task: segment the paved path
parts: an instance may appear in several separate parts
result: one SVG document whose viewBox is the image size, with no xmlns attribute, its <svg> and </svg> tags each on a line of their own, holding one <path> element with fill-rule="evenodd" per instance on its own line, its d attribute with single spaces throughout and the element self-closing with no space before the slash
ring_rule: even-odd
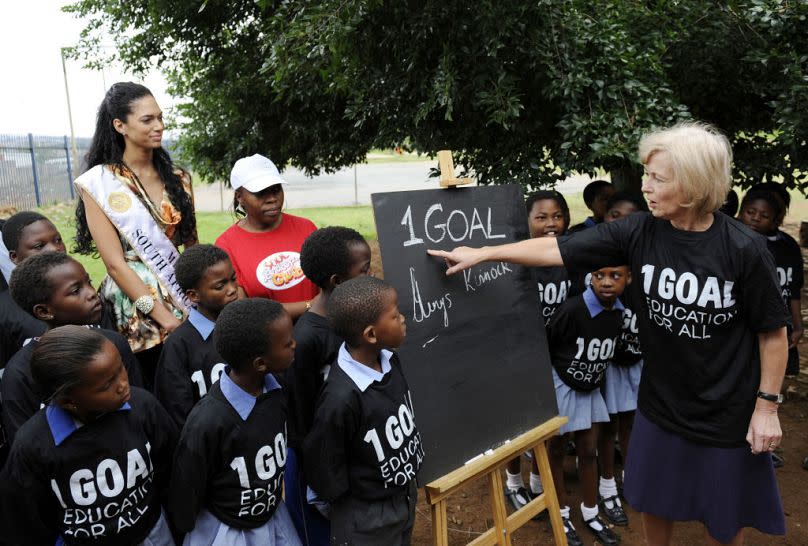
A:
<svg viewBox="0 0 808 546">
<path fill-rule="evenodd" d="M 429 178 L 429 170 L 437 165 L 436 161 L 424 162 L 380 163 L 364 164 L 343 169 L 333 174 L 325 174 L 310 178 L 296 168 L 287 168 L 282 174 L 288 183 L 284 189 L 287 208 L 298 208 L 324 206 L 369 205 L 371 193 L 422 189 L 433 189 L 438 187 L 437 178 Z M 228 209 L 232 201 L 232 191 L 225 185 L 221 191 L 219 184 L 195 186 L 196 210 L 214 212 Z M 557 189 L 565 195 L 579 193 L 590 179 L 585 176 L 577 176 L 568 179 L 558 185 Z M 356 178 L 356 189 L 354 184 Z"/>
</svg>

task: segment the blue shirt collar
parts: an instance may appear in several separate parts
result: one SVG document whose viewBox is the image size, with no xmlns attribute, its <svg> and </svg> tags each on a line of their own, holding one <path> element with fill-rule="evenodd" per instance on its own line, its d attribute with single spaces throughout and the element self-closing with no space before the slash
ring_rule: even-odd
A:
<svg viewBox="0 0 808 546">
<path fill-rule="evenodd" d="M 593 227 L 597 225 L 597 223 L 594 219 L 593 217 L 587 217 L 584 222 L 583 222 L 586 227 Z"/>
<path fill-rule="evenodd" d="M 52 434 L 56 446 L 58 446 L 83 425 L 75 419 L 66 411 L 57 405 L 51 404 L 46 407 L 46 419 Z M 131 406 L 127 401 L 117 411 L 131 411 Z"/>
<path fill-rule="evenodd" d="M 391 365 L 390 360 L 393 354 L 390 350 L 380 350 L 381 373 L 355 360 L 350 354 L 345 343 L 343 343 L 340 348 L 337 361 L 339 366 L 343 370 L 363 393 L 373 382 L 380 382 L 383 378 L 391 369 Z"/>
<path fill-rule="evenodd" d="M 590 286 L 583 294 L 583 298 L 591 317 L 593 318 L 601 312 L 606 310 L 601 303 L 594 292 L 593 288 Z M 618 297 L 611 309 L 624 310 L 624 306 Z"/>
<path fill-rule="evenodd" d="M 200 334 L 203 340 L 207 340 L 210 335 L 213 331 L 216 323 L 206 317 L 196 309 L 192 308 L 189 313 L 188 320 Z"/>
<path fill-rule="evenodd" d="M 229 368 L 221 375 L 219 381 L 221 390 L 224 396 L 231 405 L 243 420 L 247 420 L 255 406 L 257 398 L 246 392 L 231 379 L 228 374 Z M 283 388 L 270 372 L 264 378 L 264 393 Z"/>
</svg>

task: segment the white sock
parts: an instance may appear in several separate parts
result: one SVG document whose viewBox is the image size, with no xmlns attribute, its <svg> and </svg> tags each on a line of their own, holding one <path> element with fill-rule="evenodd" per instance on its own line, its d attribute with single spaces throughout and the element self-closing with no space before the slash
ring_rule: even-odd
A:
<svg viewBox="0 0 808 546">
<path fill-rule="evenodd" d="M 591 508 L 584 505 L 584 503 L 580 503 L 581 511 L 584 521 L 590 520 L 598 516 L 598 509 L 597 505 Z M 594 530 L 599 531 L 603 528 L 599 523 L 595 521 L 588 525 Z"/>
<path fill-rule="evenodd" d="M 531 492 L 535 495 L 539 495 L 543 493 L 543 487 L 540 475 L 531 472 L 529 480 L 530 482 L 530 486 Z"/>
<path fill-rule="evenodd" d="M 616 501 L 617 506 L 622 506 L 618 496 L 618 492 L 616 482 L 614 478 L 608 479 L 600 476 L 599 487 L 599 493 L 602 498 L 615 497 L 615 501 L 609 500 L 604 503 L 607 508 L 612 509 Z"/>
<path fill-rule="evenodd" d="M 506 486 L 511 489 L 515 490 L 524 487 L 524 482 L 521 473 L 511 474 L 506 468 Z"/>
<path fill-rule="evenodd" d="M 570 515 L 570 508 L 569 506 L 565 506 L 561 508 L 560 509 L 560 513 L 562 518 L 564 518 L 569 519 Z"/>
</svg>

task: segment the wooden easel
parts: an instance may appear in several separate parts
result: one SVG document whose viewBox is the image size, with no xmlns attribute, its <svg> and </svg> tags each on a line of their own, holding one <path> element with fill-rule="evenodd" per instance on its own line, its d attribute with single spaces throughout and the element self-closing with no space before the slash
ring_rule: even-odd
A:
<svg viewBox="0 0 808 546">
<path fill-rule="evenodd" d="M 462 467 L 426 485 L 425 491 L 431 507 L 434 542 L 435 546 L 448 546 L 447 497 L 470 482 L 484 475 L 488 475 L 493 514 L 494 526 L 468 544 L 472 546 L 494 545 L 511 546 L 511 534 L 544 510 L 548 510 L 556 546 L 568 546 L 560 513 L 560 509 L 550 467 L 546 441 L 559 434 L 561 427 L 568 421 L 567 417 L 556 416 L 504 445 L 467 463 Z M 501 470 L 511 460 L 528 450 L 532 450 L 541 476 L 544 492 L 522 508 L 507 516 Z M 437 152 L 441 172 L 440 187 L 450 187 L 471 183 L 471 179 L 455 179 L 451 151 L 444 150 Z"/>
</svg>

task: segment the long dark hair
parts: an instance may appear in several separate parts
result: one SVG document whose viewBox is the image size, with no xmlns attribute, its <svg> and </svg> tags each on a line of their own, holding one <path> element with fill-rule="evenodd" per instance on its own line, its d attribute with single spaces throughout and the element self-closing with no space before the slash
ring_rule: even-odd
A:
<svg viewBox="0 0 808 546">
<path fill-rule="evenodd" d="M 113 120 L 118 119 L 125 121 L 131 112 L 131 104 L 142 97 L 153 96 L 149 89 L 142 85 L 131 82 L 120 82 L 112 85 L 107 92 L 98 110 L 95 131 L 90 147 L 85 159 L 88 170 L 98 165 L 115 165 L 122 166 L 125 143 L 123 136 L 114 129 Z M 170 200 L 180 213 L 182 217 L 176 233 L 177 240 L 186 241 L 192 237 L 196 229 L 196 223 L 191 199 L 184 189 L 181 179 L 175 172 L 175 168 L 167 151 L 161 147 L 153 151 L 153 163 L 165 187 Z M 95 252 L 95 245 L 89 230 L 83 201 L 79 198 L 76 209 L 76 231 L 74 253 L 91 254 Z"/>
</svg>

